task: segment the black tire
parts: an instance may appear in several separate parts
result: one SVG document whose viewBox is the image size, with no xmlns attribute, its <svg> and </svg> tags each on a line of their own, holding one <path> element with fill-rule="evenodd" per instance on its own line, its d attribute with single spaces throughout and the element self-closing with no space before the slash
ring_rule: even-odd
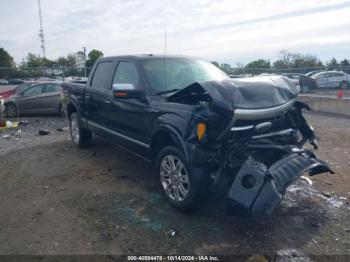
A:
<svg viewBox="0 0 350 262">
<path fill-rule="evenodd" d="M 203 168 L 195 168 L 188 164 L 183 153 L 177 148 L 173 146 L 168 146 L 161 149 L 157 157 L 155 168 L 156 168 L 156 172 L 158 184 L 163 195 L 167 202 L 178 210 L 186 212 L 191 211 L 204 201 L 206 196 L 208 195 L 209 189 L 210 174 Z M 183 165 L 187 172 L 188 181 L 189 181 L 187 189 L 188 189 L 187 195 L 182 200 L 178 200 L 171 198 L 170 193 L 171 190 L 166 191 L 162 181 L 161 168 L 161 162 L 170 156 L 174 156 L 181 161 Z M 179 188 L 177 191 L 180 192 Z"/>
<path fill-rule="evenodd" d="M 10 118 L 14 118 L 18 117 L 18 110 L 17 106 L 13 103 L 7 103 L 9 104 L 5 104 L 5 108 L 6 116 Z"/>
<path fill-rule="evenodd" d="M 82 127 L 77 113 L 72 113 L 69 119 L 70 129 L 71 138 L 74 145 L 79 148 L 89 147 L 92 143 L 92 132 Z"/>
</svg>

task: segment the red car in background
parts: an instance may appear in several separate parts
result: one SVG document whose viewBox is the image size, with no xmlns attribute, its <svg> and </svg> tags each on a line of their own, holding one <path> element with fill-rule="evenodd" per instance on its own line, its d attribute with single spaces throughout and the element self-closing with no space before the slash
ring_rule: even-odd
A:
<svg viewBox="0 0 350 262">
<path fill-rule="evenodd" d="M 34 81 L 27 81 L 15 87 L 12 87 L 4 90 L 0 90 L 0 97 L 4 98 L 5 99 L 13 95 L 18 93 L 31 85 L 38 82 Z"/>
</svg>

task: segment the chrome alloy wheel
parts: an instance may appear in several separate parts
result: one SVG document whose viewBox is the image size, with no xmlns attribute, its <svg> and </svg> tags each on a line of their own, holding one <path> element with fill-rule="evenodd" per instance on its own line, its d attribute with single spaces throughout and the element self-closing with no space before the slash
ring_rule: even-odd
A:
<svg viewBox="0 0 350 262">
<path fill-rule="evenodd" d="M 166 155 L 162 160 L 160 166 L 160 175 L 162 186 L 166 193 L 169 198 L 175 201 L 181 202 L 188 196 L 190 185 L 188 173 L 186 167 L 180 159 L 173 155 Z"/>
<path fill-rule="evenodd" d="M 70 128 L 71 134 L 73 141 L 75 144 L 79 144 L 80 135 L 79 131 L 79 127 L 76 119 L 74 118 L 71 119 Z"/>
</svg>

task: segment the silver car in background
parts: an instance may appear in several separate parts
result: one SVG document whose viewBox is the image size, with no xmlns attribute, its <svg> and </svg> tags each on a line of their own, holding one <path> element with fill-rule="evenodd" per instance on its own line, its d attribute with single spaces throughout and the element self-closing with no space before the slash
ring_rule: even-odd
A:
<svg viewBox="0 0 350 262">
<path fill-rule="evenodd" d="M 16 117 L 20 115 L 27 114 L 55 114 L 53 113 L 61 114 L 61 90 L 60 82 L 41 82 L 39 83 L 33 84 L 16 94 L 7 98 L 5 102 L 6 113 L 8 117 Z"/>
<path fill-rule="evenodd" d="M 323 71 L 325 72 L 320 72 L 316 74 L 312 75 L 312 77 L 316 80 L 318 88 L 341 88 L 346 89 L 344 88 L 349 88 L 350 79 L 350 75 L 346 73 L 338 71 Z"/>
</svg>

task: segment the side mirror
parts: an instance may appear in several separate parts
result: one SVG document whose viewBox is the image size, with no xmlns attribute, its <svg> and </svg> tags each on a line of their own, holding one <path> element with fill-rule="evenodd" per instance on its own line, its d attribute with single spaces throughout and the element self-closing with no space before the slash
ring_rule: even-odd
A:
<svg viewBox="0 0 350 262">
<path fill-rule="evenodd" d="M 135 88 L 136 87 L 132 84 L 127 83 L 125 84 L 113 84 L 112 88 L 113 92 L 113 95 L 115 99 L 124 99 L 137 98 L 141 97 L 141 91 Z"/>
</svg>

